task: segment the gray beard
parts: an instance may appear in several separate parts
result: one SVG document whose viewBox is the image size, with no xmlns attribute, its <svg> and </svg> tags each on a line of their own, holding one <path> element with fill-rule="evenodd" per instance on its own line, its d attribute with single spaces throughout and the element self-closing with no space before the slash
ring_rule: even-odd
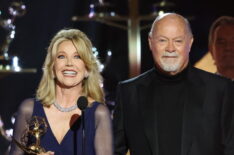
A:
<svg viewBox="0 0 234 155">
<path fill-rule="evenodd" d="M 179 61 L 175 63 L 171 64 L 166 63 L 162 61 L 161 62 L 161 67 L 164 71 L 169 72 L 174 72 L 178 71 L 181 66 L 180 62 Z"/>
</svg>

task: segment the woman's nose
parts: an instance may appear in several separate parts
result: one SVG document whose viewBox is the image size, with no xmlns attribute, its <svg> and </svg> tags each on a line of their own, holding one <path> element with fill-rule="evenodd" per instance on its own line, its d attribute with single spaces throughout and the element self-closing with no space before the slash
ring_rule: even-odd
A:
<svg viewBox="0 0 234 155">
<path fill-rule="evenodd" d="M 72 60 L 68 58 L 67 60 L 67 64 L 65 65 L 69 66 L 72 66 L 73 65 Z"/>
</svg>

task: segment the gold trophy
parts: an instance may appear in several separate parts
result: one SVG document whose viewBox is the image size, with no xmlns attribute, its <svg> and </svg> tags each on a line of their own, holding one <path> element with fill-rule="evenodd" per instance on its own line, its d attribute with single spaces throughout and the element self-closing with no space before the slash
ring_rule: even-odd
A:
<svg viewBox="0 0 234 155">
<path fill-rule="evenodd" d="M 27 125 L 27 128 L 24 133 L 22 137 L 21 136 L 21 140 L 19 143 L 17 140 L 13 139 L 14 141 L 17 145 L 19 147 L 24 151 L 29 154 L 31 154 L 35 155 L 41 153 L 46 152 L 46 150 L 40 146 L 40 138 L 47 130 L 47 124 L 45 120 L 46 119 L 41 117 L 35 116 L 34 116 Z M 30 137 L 33 139 L 35 138 L 35 141 L 30 144 L 27 147 L 27 142 Z"/>
</svg>

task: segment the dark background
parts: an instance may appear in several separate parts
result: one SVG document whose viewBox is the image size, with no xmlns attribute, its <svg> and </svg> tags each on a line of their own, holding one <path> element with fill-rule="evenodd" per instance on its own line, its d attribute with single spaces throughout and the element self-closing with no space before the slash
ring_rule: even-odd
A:
<svg viewBox="0 0 234 155">
<path fill-rule="evenodd" d="M 42 74 L 42 66 L 50 40 L 54 36 L 57 31 L 63 28 L 77 28 L 85 32 L 92 41 L 94 46 L 98 49 L 101 62 L 105 63 L 106 54 L 107 50 L 111 50 L 113 54 L 110 62 L 106 66 L 103 72 L 105 89 L 107 96 L 107 100 L 114 100 L 116 85 L 119 81 L 124 80 L 128 78 L 128 54 L 127 31 L 105 25 L 95 22 L 72 22 L 71 17 L 75 15 L 83 16 L 89 13 L 89 4 L 97 2 L 93 0 L 23 0 L 27 8 L 27 12 L 22 18 L 17 18 L 15 22 L 16 28 L 16 34 L 15 38 L 11 44 L 9 51 L 10 55 L 15 55 L 19 56 L 21 66 L 25 68 L 37 68 L 37 74 L 28 73 L 26 74 L 18 74 L 0 75 L 0 113 L 7 128 L 12 128 L 10 118 L 16 111 L 18 106 L 25 98 L 34 97 L 38 84 Z M 176 5 L 174 8 L 168 9 L 189 18 L 194 35 L 195 41 L 193 45 L 190 56 L 192 65 L 203 56 L 207 51 L 207 41 L 209 28 L 212 22 L 218 17 L 222 15 L 227 15 L 234 16 L 233 6 L 234 4 L 232 0 L 224 0 L 220 1 L 208 0 L 168 0 Z M 141 32 L 142 50 L 142 63 L 141 67 L 142 73 L 153 66 L 153 63 L 147 41 L 147 36 L 149 29 L 146 29 Z M 106 2 L 110 2 L 115 5 L 115 12 L 121 15 L 128 15 L 128 0 L 106 0 Z M 160 1 L 158 0 L 139 0 L 140 6 L 139 11 L 141 15 L 149 14 L 153 10 L 151 5 Z M 12 1 L 8 0 L 0 0 L 1 18 L 9 18 L 8 7 Z M 0 33 L 0 41 L 5 37 Z"/>
</svg>

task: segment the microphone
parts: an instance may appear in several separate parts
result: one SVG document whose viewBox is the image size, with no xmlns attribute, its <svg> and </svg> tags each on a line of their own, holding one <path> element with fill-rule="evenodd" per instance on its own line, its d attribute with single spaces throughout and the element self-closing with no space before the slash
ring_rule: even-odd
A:
<svg viewBox="0 0 234 155">
<path fill-rule="evenodd" d="M 85 155 L 85 140 L 86 142 L 85 137 L 85 110 L 88 104 L 88 101 L 86 97 L 84 96 L 80 96 L 77 102 L 78 109 L 79 108 L 82 112 L 81 118 L 82 120 L 82 155 Z"/>
<path fill-rule="evenodd" d="M 88 104 L 88 101 L 86 97 L 84 96 L 80 96 L 77 102 L 77 105 L 79 109 L 83 112 L 83 110 L 85 110 Z"/>
</svg>

